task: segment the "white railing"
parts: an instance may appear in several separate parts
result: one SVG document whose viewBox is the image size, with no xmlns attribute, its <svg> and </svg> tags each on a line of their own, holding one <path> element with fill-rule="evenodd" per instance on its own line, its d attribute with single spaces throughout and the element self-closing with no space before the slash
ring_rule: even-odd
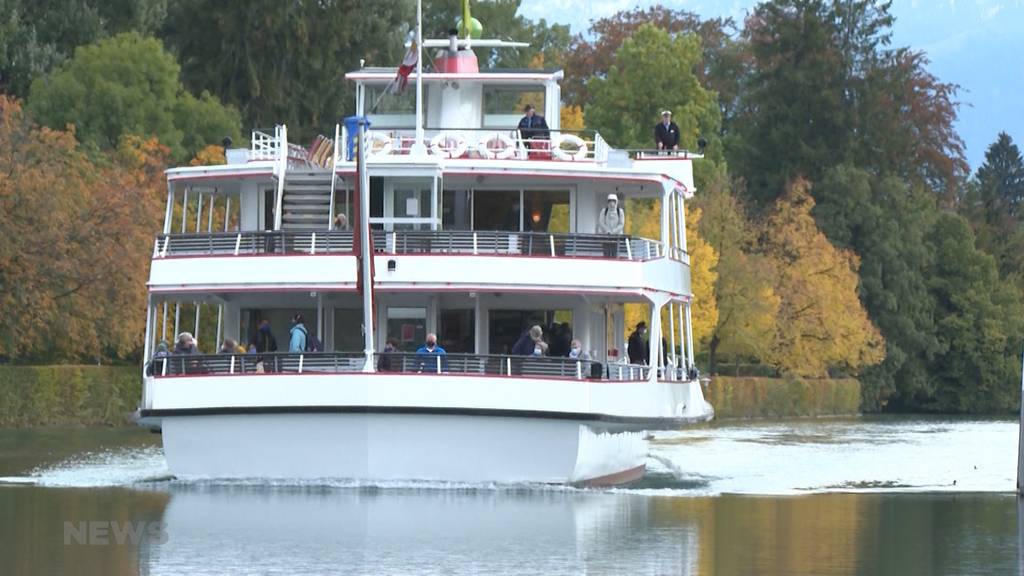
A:
<svg viewBox="0 0 1024 576">
<path fill-rule="evenodd" d="M 460 129 L 432 129 L 425 132 L 425 144 L 430 155 L 452 159 L 491 160 L 547 160 L 563 162 L 603 162 L 607 160 L 608 145 L 597 133 L 577 131 L 555 130 L 536 132 L 534 138 L 525 137 L 516 129 Z M 415 129 L 368 130 L 366 136 L 369 158 L 408 155 L 416 140 Z M 346 147 L 342 146 L 339 152 L 339 161 L 349 161 Z"/>
<path fill-rule="evenodd" d="M 290 255 L 297 254 L 351 253 L 353 249 L 353 235 L 351 231 L 323 231 L 317 232 L 294 232 L 254 231 L 241 232 L 159 235 L 156 240 L 157 248 L 154 254 L 154 258 L 203 255 L 231 255 L 274 254 Z"/>
<path fill-rule="evenodd" d="M 277 127 L 273 135 L 260 130 L 253 130 L 251 133 L 251 138 L 250 161 L 276 161 L 279 157 L 279 144 Z"/>
<path fill-rule="evenodd" d="M 275 128 L 275 135 L 278 141 L 278 156 L 274 174 L 277 179 L 277 190 L 275 204 L 275 230 L 281 230 L 282 221 L 283 197 L 286 172 L 287 174 L 288 160 L 287 131 L 286 125 L 280 125 Z"/>
</svg>

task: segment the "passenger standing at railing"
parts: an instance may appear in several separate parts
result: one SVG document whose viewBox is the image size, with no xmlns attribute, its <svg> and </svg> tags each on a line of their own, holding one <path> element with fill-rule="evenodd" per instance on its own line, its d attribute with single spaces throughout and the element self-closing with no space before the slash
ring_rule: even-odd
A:
<svg viewBox="0 0 1024 576">
<path fill-rule="evenodd" d="M 160 375 L 164 373 L 164 365 L 166 362 L 166 358 L 170 355 L 168 343 L 164 341 L 160 341 L 157 346 L 151 362 L 148 369 L 148 375 Z"/>
<path fill-rule="evenodd" d="M 613 193 L 608 195 L 606 206 L 600 211 L 596 230 L 598 234 L 621 236 L 624 232 L 625 217 L 624 210 L 619 206 L 617 195 Z M 603 243 L 604 256 L 614 258 L 618 257 L 618 247 L 619 239 L 607 241 Z"/>
<path fill-rule="evenodd" d="M 275 338 L 272 333 L 271 328 L 270 321 L 265 319 L 259 325 L 256 343 L 256 352 L 261 353 L 275 352 L 279 349 Z"/>
<path fill-rule="evenodd" d="M 394 339 L 388 339 L 380 356 L 377 369 L 381 372 L 388 372 L 392 371 L 397 367 L 393 365 L 396 359 L 394 355 L 398 352 L 397 343 Z"/>
<path fill-rule="evenodd" d="M 447 371 L 446 351 L 441 346 L 437 344 L 437 336 L 433 333 L 428 333 L 425 340 L 425 344 L 418 349 L 416 353 L 417 357 L 417 370 L 420 372 L 437 372 L 439 367 L 441 371 Z"/>
<path fill-rule="evenodd" d="M 649 349 L 648 342 L 646 338 L 647 330 L 646 322 L 640 321 L 636 326 L 627 343 L 628 347 L 628 355 L 630 364 L 639 365 L 649 365 Z"/>
<path fill-rule="evenodd" d="M 679 137 L 680 135 L 678 126 L 672 120 L 672 115 L 671 111 L 666 110 L 662 112 L 662 121 L 655 126 L 655 134 L 656 146 L 658 150 L 678 150 Z"/>
<path fill-rule="evenodd" d="M 178 335 L 175 347 L 172 354 L 179 355 L 191 355 L 198 354 L 196 343 L 191 333 L 183 332 Z"/>
<path fill-rule="evenodd" d="M 292 320 L 292 326 L 290 332 L 289 353 L 302 353 L 306 351 L 306 345 L 308 332 L 304 324 L 304 318 L 301 313 L 297 313 Z"/>
<path fill-rule="evenodd" d="M 545 152 L 531 154 L 528 150 L 528 157 L 544 159 L 550 159 L 550 135 L 548 126 L 543 116 L 537 114 L 532 104 L 527 104 L 525 108 L 525 116 L 519 121 L 518 128 L 521 139 L 530 150 L 541 150 Z"/>
</svg>

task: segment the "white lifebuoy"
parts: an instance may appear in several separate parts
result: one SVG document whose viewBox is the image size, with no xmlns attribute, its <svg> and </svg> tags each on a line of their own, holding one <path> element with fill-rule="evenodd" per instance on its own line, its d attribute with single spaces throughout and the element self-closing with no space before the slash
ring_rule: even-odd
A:
<svg viewBox="0 0 1024 576">
<path fill-rule="evenodd" d="M 499 133 L 490 133 L 481 138 L 477 144 L 477 151 L 484 159 L 508 159 L 515 155 L 515 143 L 509 136 Z M 498 146 L 491 146 L 497 142 Z"/>
<path fill-rule="evenodd" d="M 383 132 L 370 131 L 365 134 L 365 138 L 367 145 L 367 156 L 385 156 L 390 154 L 393 149 L 393 142 L 392 138 Z"/>
<path fill-rule="evenodd" d="M 468 147 L 466 140 L 462 135 L 455 133 L 441 132 L 432 139 L 430 145 L 430 150 L 432 154 L 449 158 L 459 158 L 466 154 Z"/>
<path fill-rule="evenodd" d="M 561 134 L 555 138 L 552 148 L 552 154 L 556 159 L 564 161 L 577 161 L 587 159 L 588 147 L 585 141 L 581 138 L 573 134 Z M 576 147 L 576 152 L 571 152 L 567 151 L 562 148 L 562 144 L 570 144 Z"/>
</svg>

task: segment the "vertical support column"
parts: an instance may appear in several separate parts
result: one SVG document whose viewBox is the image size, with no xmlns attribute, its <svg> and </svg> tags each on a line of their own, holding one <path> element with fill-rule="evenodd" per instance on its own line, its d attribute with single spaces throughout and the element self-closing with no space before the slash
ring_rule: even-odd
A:
<svg viewBox="0 0 1024 576">
<path fill-rule="evenodd" d="M 174 329 L 171 336 L 172 344 L 172 349 L 175 343 L 174 341 L 179 333 L 180 325 L 180 310 L 181 312 L 180 301 L 176 300 L 175 305 Z"/>
<path fill-rule="evenodd" d="M 691 302 L 687 301 L 685 308 L 686 338 L 689 343 L 688 350 L 688 366 L 691 367 L 694 365 L 694 346 L 692 330 Z"/>
<path fill-rule="evenodd" d="M 475 333 L 474 354 L 483 354 L 485 349 L 484 334 L 486 324 L 483 317 L 484 309 L 481 302 L 482 298 L 481 293 L 476 293 L 474 300 L 474 329 Z"/>
<path fill-rule="evenodd" d="M 225 202 L 224 225 L 224 232 L 228 232 L 229 228 L 230 215 L 231 211 L 231 199 L 230 195 L 226 195 Z"/>
<path fill-rule="evenodd" d="M 153 300 L 151 295 L 147 295 L 147 315 L 145 331 L 144 348 L 143 363 L 148 362 L 151 356 L 153 348 L 152 343 L 152 338 L 155 331 L 154 320 L 155 314 L 155 310 L 153 306 Z"/>
<path fill-rule="evenodd" d="M 674 312 L 675 303 L 671 301 L 667 305 L 668 309 L 669 325 L 669 338 L 670 350 L 668 355 L 671 365 L 678 366 L 675 349 L 676 349 L 676 336 Z"/>
<path fill-rule="evenodd" d="M 221 342 L 223 341 L 222 336 L 223 314 L 223 304 L 218 305 L 217 324 L 216 333 L 215 352 L 220 350 Z"/>
<path fill-rule="evenodd" d="M 322 347 L 324 340 L 324 316 L 323 293 L 318 291 L 317 296 L 317 338 Z"/>
<path fill-rule="evenodd" d="M 197 234 L 200 232 L 200 228 L 201 218 L 203 206 L 203 194 L 201 191 L 198 196 L 197 205 L 197 210 L 195 227 L 195 231 Z"/>
<path fill-rule="evenodd" d="M 195 308 L 195 316 L 194 331 L 193 336 L 196 341 L 199 341 L 200 335 L 200 314 L 202 303 L 198 301 L 194 302 Z M 214 352 L 216 352 L 217 347 L 215 342 Z"/>
<path fill-rule="evenodd" d="M 431 179 L 431 202 L 430 204 L 431 230 L 436 231 L 440 228 L 438 220 L 438 206 L 439 202 L 438 191 L 438 178 L 436 174 Z"/>
<path fill-rule="evenodd" d="M 167 200 L 165 212 L 165 217 L 163 229 L 163 234 L 169 234 L 171 229 L 171 223 L 173 215 L 173 209 L 174 193 L 173 184 L 168 183 L 167 188 Z"/>
<path fill-rule="evenodd" d="M 182 212 L 182 216 L 180 232 L 185 234 L 186 228 L 187 214 L 189 187 L 186 187 L 183 194 Z"/>
<path fill-rule="evenodd" d="M 675 305 L 674 304 L 675 311 L 678 315 L 678 325 L 680 345 L 682 360 L 681 364 L 686 371 L 689 371 L 688 355 L 687 350 L 689 343 L 685 336 L 684 304 L 680 303 Z"/>
<path fill-rule="evenodd" d="M 686 232 L 685 209 L 685 200 L 682 198 L 680 198 L 680 213 L 681 237 L 681 247 L 683 251 L 688 251 L 687 247 Z"/>
<path fill-rule="evenodd" d="M 660 239 L 662 246 L 666 249 L 671 245 L 670 222 L 671 197 L 673 188 L 667 182 L 662 184 L 663 190 L 661 205 L 661 225 Z"/>
<path fill-rule="evenodd" d="M 215 194 L 211 194 L 210 197 L 208 219 L 208 228 L 207 232 L 212 233 L 213 216 L 215 199 Z"/>
<path fill-rule="evenodd" d="M 648 381 L 654 384 L 658 379 L 659 369 L 661 366 L 661 341 L 662 337 L 661 314 L 661 309 L 669 299 L 667 295 L 658 293 L 647 297 L 651 305 L 650 332 L 648 346 L 649 344 L 650 371 L 648 375 Z"/>
<path fill-rule="evenodd" d="M 160 334 L 160 340 L 164 340 L 168 339 L 167 336 L 168 307 L 166 299 L 163 304 L 162 320 Z"/>
</svg>

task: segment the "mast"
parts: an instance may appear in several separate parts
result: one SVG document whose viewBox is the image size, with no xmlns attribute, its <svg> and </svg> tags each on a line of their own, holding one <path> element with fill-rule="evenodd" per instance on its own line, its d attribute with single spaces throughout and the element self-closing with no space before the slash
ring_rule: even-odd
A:
<svg viewBox="0 0 1024 576">
<path fill-rule="evenodd" d="M 422 93 L 422 76 L 423 72 L 422 67 L 423 58 L 422 19 L 422 0 L 417 0 L 417 18 L 416 41 L 417 56 L 416 71 L 416 126 L 415 141 L 410 149 L 410 155 L 415 156 L 425 156 L 427 152 L 425 141 L 425 135 L 423 126 Z"/>
</svg>

